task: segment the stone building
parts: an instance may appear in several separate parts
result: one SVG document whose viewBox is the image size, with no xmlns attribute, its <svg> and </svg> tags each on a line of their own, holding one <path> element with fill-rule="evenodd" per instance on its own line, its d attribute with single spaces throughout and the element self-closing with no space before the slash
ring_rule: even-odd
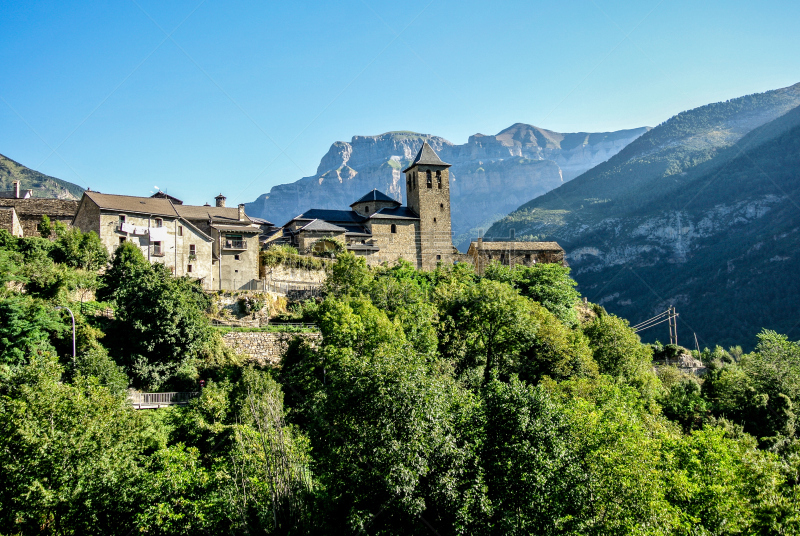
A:
<svg viewBox="0 0 800 536">
<path fill-rule="evenodd" d="M 224 208 L 224 196 L 216 207 L 207 206 L 199 207 L 173 203 L 169 196 L 140 197 L 106 194 L 87 191 L 81 200 L 72 224 L 85 232 L 95 231 L 111 254 L 123 242 L 132 241 L 139 246 L 148 260 L 165 264 L 177 276 L 187 276 L 199 279 L 206 290 L 235 290 L 248 287 L 258 276 L 258 228 L 253 226 L 245 214 L 243 204 L 236 208 Z"/>
<path fill-rule="evenodd" d="M 10 191 L 0 192 L 0 229 L 4 229 L 16 236 L 39 236 L 38 226 L 41 221 L 43 215 L 47 215 L 52 223 L 59 221 L 69 226 L 77 210 L 79 201 L 50 198 L 35 198 L 31 196 L 32 190 L 21 190 L 19 181 L 14 181 L 14 188 Z"/>
<path fill-rule="evenodd" d="M 426 141 L 405 172 L 408 207 L 377 190 L 373 190 L 351 204 L 351 210 L 310 209 L 286 223 L 266 246 L 288 242 L 303 254 L 319 254 L 336 247 L 333 241 L 337 241 L 355 254 L 364 256 L 370 265 L 394 262 L 401 258 L 411 262 L 420 269 L 431 270 L 440 262 L 452 263 L 459 255 L 452 243 L 450 216 L 450 191 L 449 164 L 442 162 Z"/>
<path fill-rule="evenodd" d="M 506 266 L 522 265 L 529 266 L 539 263 L 555 263 L 566 265 L 564 250 L 557 242 L 498 241 L 484 242 L 480 237 L 475 241 L 471 242 L 467 255 L 471 258 L 475 266 L 476 273 L 482 274 L 489 263 L 496 261 Z"/>
</svg>

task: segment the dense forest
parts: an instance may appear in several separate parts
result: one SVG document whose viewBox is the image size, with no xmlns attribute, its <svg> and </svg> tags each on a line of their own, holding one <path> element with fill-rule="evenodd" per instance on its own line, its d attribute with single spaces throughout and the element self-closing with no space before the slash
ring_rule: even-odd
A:
<svg viewBox="0 0 800 536">
<path fill-rule="evenodd" d="M 677 347 L 643 344 L 625 320 L 581 299 L 567 268 L 555 265 L 510 268 L 494 264 L 480 277 L 464 263 L 423 273 L 406 263 L 369 269 L 363 259 L 342 252 L 330 266 L 323 298 L 293 304 L 292 317 L 316 324 L 322 335 L 321 343 L 297 337 L 278 367 L 259 367 L 227 349 L 206 314 L 212 298 L 190 279 L 173 277 L 163 265 L 147 263 L 138 248 L 126 242 L 109 257 L 95 235 L 42 222 L 40 237 L 18 239 L 0 230 L 0 534 L 8 534 L 681 534 L 800 534 L 800 442 L 795 405 L 800 404 L 800 345 L 775 332 L 761 331 L 754 352 L 716 347 L 695 353 L 707 369 L 701 378 L 671 366 L 653 367 L 653 360 L 683 351 Z M 200 378 L 207 383 L 189 406 L 134 411 L 127 399 L 127 390 L 195 390 Z M 73 357 L 70 316 L 61 306 L 76 313 L 77 353 Z"/>
</svg>

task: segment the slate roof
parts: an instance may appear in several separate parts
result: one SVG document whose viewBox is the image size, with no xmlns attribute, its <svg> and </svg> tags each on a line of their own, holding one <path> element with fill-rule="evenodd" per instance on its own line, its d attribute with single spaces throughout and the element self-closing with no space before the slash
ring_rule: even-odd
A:
<svg viewBox="0 0 800 536">
<path fill-rule="evenodd" d="M 150 197 L 157 198 L 164 198 L 168 199 L 175 205 L 182 205 L 183 201 L 162 191 L 159 191 L 154 194 Z"/>
<path fill-rule="evenodd" d="M 543 242 L 521 241 L 483 241 L 481 245 L 481 249 L 495 251 L 506 251 L 512 249 L 516 251 L 563 251 L 563 248 L 556 242 Z M 472 241 L 470 247 L 478 247 L 478 241 Z"/>
<path fill-rule="evenodd" d="M 347 229 L 319 219 L 315 219 L 300 229 L 300 230 L 304 231 L 327 232 L 341 232 L 343 233 L 347 231 Z"/>
<path fill-rule="evenodd" d="M 254 217 L 252 216 L 248 216 L 251 221 L 255 224 L 259 225 L 274 226 L 274 224 L 266 219 Z"/>
<path fill-rule="evenodd" d="M 377 189 L 373 189 L 373 190 L 362 197 L 350 205 L 351 207 L 357 204 L 361 203 L 374 201 L 389 202 L 394 203 L 399 206 L 401 203 L 390 197 Z"/>
<path fill-rule="evenodd" d="M 423 144 L 412 163 L 407 168 L 403 170 L 404 173 L 417 165 L 429 165 L 450 167 L 450 164 L 444 163 L 426 141 Z"/>
<path fill-rule="evenodd" d="M 12 198 L 10 199 L 0 198 L 0 206 L 7 207 L 14 207 L 18 216 L 38 216 L 45 214 L 51 216 L 74 216 L 78 208 L 78 201 L 74 200 L 67 200 L 48 198 L 32 198 L 22 199 Z"/>
<path fill-rule="evenodd" d="M 420 216 L 407 207 L 400 206 L 393 208 L 384 208 L 371 215 L 370 219 L 403 219 L 418 220 Z"/>
<path fill-rule="evenodd" d="M 292 219 L 291 221 L 298 220 L 311 220 L 318 219 L 336 223 L 360 223 L 366 220 L 357 213 L 351 210 L 310 209 Z"/>
<path fill-rule="evenodd" d="M 178 205 L 175 208 L 180 216 L 189 220 L 208 220 L 209 216 L 216 222 L 221 223 L 231 223 L 239 221 L 238 207 L 193 206 L 189 205 Z M 246 215 L 246 220 L 241 223 L 248 224 L 252 222 Z"/>
<path fill-rule="evenodd" d="M 101 209 L 122 212 L 139 213 L 171 217 L 178 217 L 178 214 L 170 201 L 164 198 L 140 197 L 98 193 L 100 192 L 86 191 L 83 194 L 97 204 Z"/>
</svg>

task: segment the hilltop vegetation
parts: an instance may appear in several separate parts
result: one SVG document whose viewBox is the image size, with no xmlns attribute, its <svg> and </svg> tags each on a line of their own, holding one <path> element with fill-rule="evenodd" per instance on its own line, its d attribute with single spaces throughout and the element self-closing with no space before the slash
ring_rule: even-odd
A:
<svg viewBox="0 0 800 536">
<path fill-rule="evenodd" d="M 45 175 L 37 171 L 32 170 L 0 154 L 0 191 L 11 190 L 13 181 L 21 181 L 21 190 L 33 189 L 32 197 L 46 197 L 64 199 L 79 199 L 84 189 L 78 185 L 53 177 Z"/>
<path fill-rule="evenodd" d="M 792 297 L 797 295 L 797 232 L 798 144 L 800 137 L 800 90 L 798 86 L 711 105 L 678 115 L 639 138 L 612 159 L 546 195 L 528 202 L 489 230 L 492 235 L 505 236 L 514 228 L 517 238 L 558 240 L 566 250 L 583 294 L 636 323 L 674 304 L 680 309 L 682 335 L 688 339 L 696 332 L 701 344 L 743 344 L 750 349 L 755 342 L 751 335 L 764 326 L 785 333 L 793 329 L 800 310 Z M 751 126 L 779 114 L 756 129 Z M 658 335 L 644 333 L 651 341 Z"/>
<path fill-rule="evenodd" d="M 209 300 L 196 284 L 147 262 L 135 246 L 125 243 L 109 258 L 94 235 L 56 228 L 56 241 L 0 235 L 0 521 L 4 534 L 320 534 L 364 532 L 378 534 L 794 534 L 800 532 L 800 446 L 795 409 L 800 402 L 800 345 L 772 332 L 763 332 L 755 353 L 716 348 L 697 355 L 710 369 L 703 382 L 672 367 L 651 368 L 653 353 L 675 355 L 679 348 L 643 345 L 625 321 L 581 300 L 567 269 L 553 264 L 514 269 L 492 264 L 481 278 L 463 264 L 422 273 L 403 261 L 392 267 L 367 268 L 363 259 L 344 252 L 331 265 L 323 299 L 296 304 L 295 317 L 319 326 L 322 343 L 295 341 L 277 369 L 245 365 L 221 346 L 204 313 Z M 184 407 L 136 412 L 125 401 L 127 387 L 189 390 L 200 377 L 208 381 L 200 396 Z M 79 289 L 93 290 L 115 314 L 113 319 L 80 313 Z M 71 357 L 69 318 L 53 308 L 60 305 L 76 311 L 78 355 Z"/>
</svg>

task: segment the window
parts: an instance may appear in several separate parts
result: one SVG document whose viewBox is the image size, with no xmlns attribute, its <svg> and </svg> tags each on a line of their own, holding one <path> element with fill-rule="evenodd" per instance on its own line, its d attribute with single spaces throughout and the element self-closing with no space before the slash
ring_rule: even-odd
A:
<svg viewBox="0 0 800 536">
<path fill-rule="evenodd" d="M 426 172 L 426 183 L 428 189 L 432 188 L 432 174 L 430 170 L 429 170 L 427 171 Z"/>
<path fill-rule="evenodd" d="M 437 221 L 436 217 L 435 219 L 434 217 L 433 222 L 436 223 Z"/>
<path fill-rule="evenodd" d="M 531 259 L 531 255 L 529 254 L 525 254 L 525 261 L 529 262 Z"/>
<path fill-rule="evenodd" d="M 193 244 L 192 243 L 189 247 L 189 255 L 192 256 L 196 256 L 196 246 Z"/>
<path fill-rule="evenodd" d="M 367 206 L 369 205 L 365 206 L 365 212 L 368 213 L 369 213 L 369 206 Z"/>
<path fill-rule="evenodd" d="M 441 189 L 442 187 L 442 180 L 441 171 L 436 171 L 436 175 L 438 187 L 438 189 Z"/>
<path fill-rule="evenodd" d="M 155 221 L 155 227 L 160 228 L 163 226 L 163 220 L 160 218 L 156 218 Z"/>
<path fill-rule="evenodd" d="M 239 254 L 235 254 L 234 256 L 234 260 L 238 261 L 240 260 L 240 256 Z"/>
<path fill-rule="evenodd" d="M 441 255 L 436 255 L 436 259 L 437 261 L 441 260 Z"/>
<path fill-rule="evenodd" d="M 160 255 L 162 254 L 161 243 L 160 241 L 156 241 L 154 242 L 153 243 L 153 255 Z"/>
<path fill-rule="evenodd" d="M 397 228 L 396 224 L 391 224 L 391 233 L 396 234 L 397 232 Z"/>
<path fill-rule="evenodd" d="M 126 240 L 126 237 L 120 237 L 119 240 L 119 244 L 123 244 Z"/>
<path fill-rule="evenodd" d="M 119 224 L 121 225 L 125 223 L 126 223 L 126 216 L 124 215 L 119 215 Z"/>
<path fill-rule="evenodd" d="M 190 263 L 187 267 L 187 273 L 192 273 L 193 269 L 191 264 Z"/>
<path fill-rule="evenodd" d="M 183 226 L 178 226 L 178 236 L 183 236 Z"/>
<path fill-rule="evenodd" d="M 444 208 L 444 207 L 443 203 L 440 203 L 440 210 L 443 210 Z"/>
</svg>

